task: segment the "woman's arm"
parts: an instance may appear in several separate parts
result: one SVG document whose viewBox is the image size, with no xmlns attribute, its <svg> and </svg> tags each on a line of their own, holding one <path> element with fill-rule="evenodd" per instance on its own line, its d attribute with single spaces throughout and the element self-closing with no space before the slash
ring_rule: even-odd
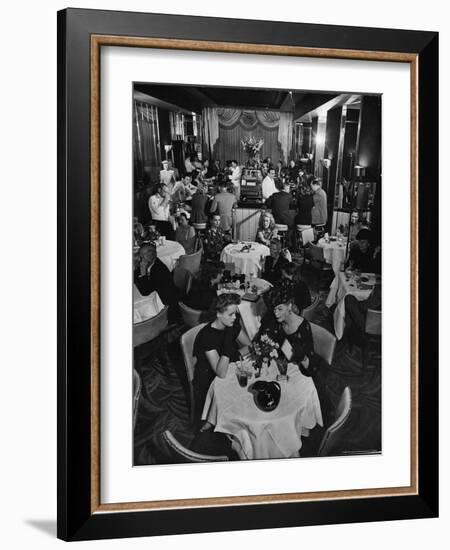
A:
<svg viewBox="0 0 450 550">
<path fill-rule="evenodd" d="M 210 350 L 205 352 L 206 357 L 207 357 L 211 367 L 215 374 L 220 378 L 225 378 L 227 374 L 230 361 L 229 357 L 225 355 L 219 356 L 218 350 Z"/>
</svg>

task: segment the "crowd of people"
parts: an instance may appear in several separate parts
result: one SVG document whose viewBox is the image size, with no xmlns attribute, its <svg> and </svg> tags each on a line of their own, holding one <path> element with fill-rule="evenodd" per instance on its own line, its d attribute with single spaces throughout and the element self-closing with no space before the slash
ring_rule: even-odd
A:
<svg viewBox="0 0 450 550">
<path fill-rule="evenodd" d="M 187 254 L 193 254 L 200 246 L 203 250 L 201 266 L 183 300 L 187 306 L 203 312 L 202 320 L 209 321 L 199 333 L 194 345 L 194 353 L 197 359 L 194 381 L 198 418 L 209 386 L 214 376 L 225 377 L 229 362 L 234 361 L 242 353 L 241 328 L 238 306 L 241 298 L 235 294 L 217 294 L 218 286 L 227 274 L 227 269 L 220 260 L 222 251 L 232 240 L 232 210 L 238 206 L 242 168 L 234 159 L 223 169 L 218 161 L 201 163 L 194 155 L 186 159 L 182 178 L 169 160 L 163 162 L 160 178 L 148 200 L 147 219 L 135 218 L 134 229 L 135 259 L 134 282 L 140 293 L 145 296 L 156 290 L 164 304 L 168 304 L 171 318 L 177 320 L 180 292 L 174 285 L 172 272 L 157 258 L 156 242 L 161 235 L 179 242 Z M 272 284 L 271 290 L 263 295 L 267 311 L 262 319 L 260 333 L 269 331 L 276 341 L 288 340 L 300 369 L 306 376 L 316 376 L 321 362 L 314 352 L 310 324 L 301 314 L 311 303 L 311 292 L 300 274 L 299 265 L 293 262 L 289 249 L 294 251 L 296 244 L 296 230 L 313 229 L 316 240 L 322 236 L 327 226 L 327 197 L 319 179 L 303 171 L 297 162 L 291 161 L 287 167 L 280 160 L 275 167 L 269 158 L 261 164 L 263 206 L 254 240 L 269 247 L 270 255 L 265 260 L 261 278 Z M 351 214 L 351 223 L 345 235 L 351 241 L 345 267 L 372 273 L 381 273 L 381 253 L 366 222 L 356 211 Z M 381 308 L 381 286 L 377 284 L 369 299 L 361 302 L 348 295 L 345 302 L 349 329 L 355 338 L 363 332 L 365 315 L 368 308 Z M 287 227 L 281 239 L 280 226 Z"/>
</svg>

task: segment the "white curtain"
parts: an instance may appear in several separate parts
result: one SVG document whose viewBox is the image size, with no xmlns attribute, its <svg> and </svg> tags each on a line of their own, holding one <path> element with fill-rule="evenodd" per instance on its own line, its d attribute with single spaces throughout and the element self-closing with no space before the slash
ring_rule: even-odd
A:
<svg viewBox="0 0 450 550">
<path fill-rule="evenodd" d="M 292 113 L 280 112 L 279 117 L 280 115 L 278 130 L 278 141 L 280 142 L 284 161 L 286 163 L 290 160 L 289 157 L 292 148 L 293 128 L 293 117 Z"/>
<path fill-rule="evenodd" d="M 216 143 L 219 138 L 219 120 L 218 115 L 217 108 L 209 107 L 205 107 L 203 110 L 202 115 L 205 144 L 210 158 L 213 158 L 214 154 L 214 147 Z"/>
</svg>

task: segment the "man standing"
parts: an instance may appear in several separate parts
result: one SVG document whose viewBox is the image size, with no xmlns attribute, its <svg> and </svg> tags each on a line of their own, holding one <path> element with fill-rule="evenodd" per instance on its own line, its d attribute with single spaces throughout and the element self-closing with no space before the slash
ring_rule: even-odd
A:
<svg viewBox="0 0 450 550">
<path fill-rule="evenodd" d="M 210 213 L 217 213 L 220 217 L 220 226 L 223 231 L 228 232 L 231 230 L 232 224 L 232 209 L 237 207 L 237 201 L 235 195 L 227 191 L 226 183 L 222 181 L 219 184 L 219 193 L 216 194 L 214 198 L 210 209 Z"/>
<path fill-rule="evenodd" d="M 173 240 L 174 234 L 173 227 L 169 220 L 170 202 L 170 194 L 167 185 L 160 183 L 157 187 L 156 191 L 149 199 L 149 209 L 155 226 L 160 233 L 168 238 Z"/>
<path fill-rule="evenodd" d="M 272 195 L 278 191 L 275 184 L 275 169 L 270 168 L 267 176 L 263 179 L 262 184 L 262 195 L 264 202 Z"/>
<path fill-rule="evenodd" d="M 276 224 L 288 225 L 288 230 L 286 238 L 286 245 L 289 247 L 294 229 L 295 211 L 295 204 L 292 196 L 290 192 L 290 184 L 286 181 L 283 186 L 283 189 L 271 195 L 266 202 L 267 207 L 271 210 Z"/>
<path fill-rule="evenodd" d="M 313 200 L 314 204 L 311 212 L 312 216 L 312 224 L 315 228 L 319 230 L 323 230 L 325 225 L 327 222 L 327 196 L 325 192 L 322 188 L 322 183 L 320 179 L 314 178 L 311 183 L 311 188 L 313 191 Z"/>
<path fill-rule="evenodd" d="M 233 186 L 234 193 L 237 201 L 240 197 L 240 189 L 242 172 L 241 168 L 236 160 L 231 160 L 231 173 L 229 177 Z"/>
</svg>

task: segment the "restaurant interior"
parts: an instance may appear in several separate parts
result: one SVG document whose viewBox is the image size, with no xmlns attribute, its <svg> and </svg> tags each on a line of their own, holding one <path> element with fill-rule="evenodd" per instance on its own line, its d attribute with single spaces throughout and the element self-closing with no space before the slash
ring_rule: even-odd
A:
<svg viewBox="0 0 450 550">
<path fill-rule="evenodd" d="M 381 96 L 345 92 L 168 85 L 138 82 L 133 87 L 133 177 L 134 193 L 133 246 L 134 353 L 133 378 L 133 465 L 364 455 L 381 454 L 381 328 L 382 233 L 381 220 Z"/>
</svg>

